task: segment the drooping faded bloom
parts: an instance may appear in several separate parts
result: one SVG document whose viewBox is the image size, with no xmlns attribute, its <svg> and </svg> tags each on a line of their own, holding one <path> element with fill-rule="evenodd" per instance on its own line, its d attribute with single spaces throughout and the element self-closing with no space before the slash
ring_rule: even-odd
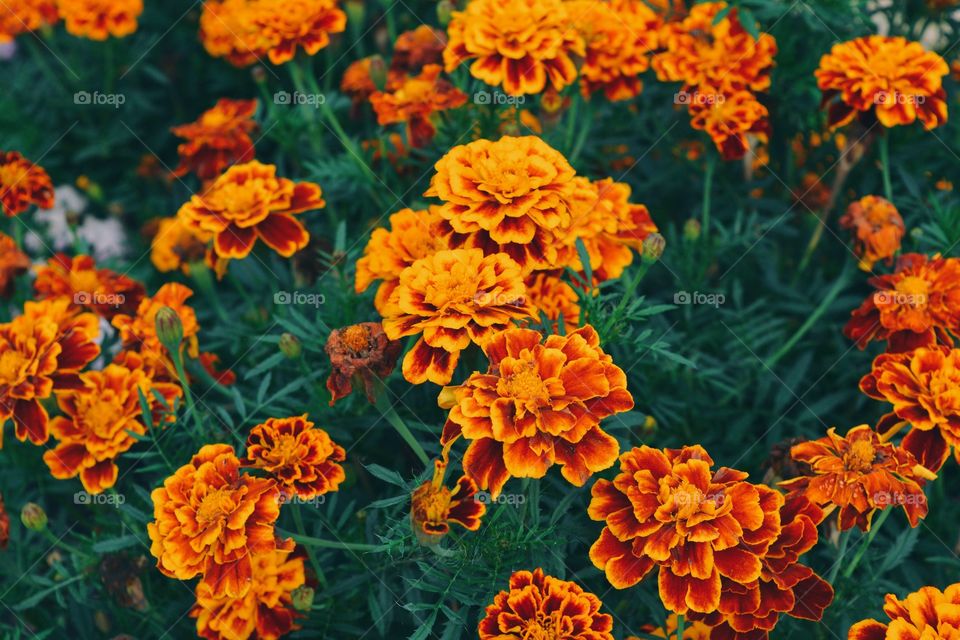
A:
<svg viewBox="0 0 960 640">
<path fill-rule="evenodd" d="M 540 93 L 549 85 L 559 91 L 576 79 L 577 69 L 571 57 L 585 55 L 584 42 L 573 23 L 567 3 L 560 0 L 471 0 L 463 11 L 454 11 L 448 27 L 449 41 L 443 55 L 446 71 L 451 72 L 464 62 L 472 60 L 470 74 L 492 86 L 502 86 L 504 92 L 515 96 Z"/>
<path fill-rule="evenodd" d="M 956 640 L 960 635 L 960 620 L 957 615 L 960 610 L 960 582 L 949 586 L 943 591 L 934 587 L 926 586 L 900 600 L 893 594 L 886 594 L 883 610 L 890 622 L 880 622 L 874 619 L 864 620 L 853 625 L 849 631 L 848 640 L 905 640 L 909 639 L 932 640 Z"/>
<path fill-rule="evenodd" d="M 538 568 L 533 571 L 516 571 L 510 578 L 509 591 L 501 591 L 495 596 L 493 604 L 486 607 L 486 616 L 479 622 L 479 640 L 526 640 L 536 638 L 562 637 L 571 640 L 612 640 L 613 617 L 600 611 L 602 603 L 596 595 L 585 591 L 576 583 L 545 575 L 542 569 Z"/>
<path fill-rule="evenodd" d="M 186 140 L 178 146 L 180 162 L 173 175 L 182 176 L 192 171 L 203 181 L 214 179 L 228 167 L 239 162 L 248 162 L 254 158 L 254 145 L 250 134 L 256 131 L 257 125 L 253 118 L 257 109 L 257 100 L 235 100 L 222 98 L 210 109 L 206 111 L 194 122 L 171 128 L 173 135 Z"/>
<path fill-rule="evenodd" d="M 263 470 L 277 481 L 283 498 L 295 497 L 306 500 L 337 490 L 339 485 L 345 478 L 344 468 L 337 463 L 345 461 L 345 449 L 333 442 L 326 430 L 317 427 L 304 416 L 284 418 L 272 418 L 252 428 L 247 440 L 246 457 L 242 459 L 243 465 Z"/>
<path fill-rule="evenodd" d="M 44 169 L 26 159 L 18 152 L 0 150 L 0 207 L 7 217 L 13 217 L 27 210 L 32 204 L 42 209 L 48 209 L 54 206 L 54 191 L 50 177 Z"/>
<path fill-rule="evenodd" d="M 61 17 L 64 21 L 67 32 L 73 35 L 97 41 L 103 41 L 111 37 L 121 38 L 134 33 L 138 26 L 137 20 L 143 10 L 143 0 L 58 0 L 58 8 Z"/>
<path fill-rule="evenodd" d="M 442 70 L 440 66 L 431 64 L 424 67 L 420 75 L 401 77 L 386 91 L 374 91 L 369 98 L 380 125 L 407 123 L 407 139 L 412 147 L 422 147 L 429 143 L 436 133 L 433 115 L 438 112 L 459 107 L 466 103 L 467 96 L 448 81 L 439 77 Z"/>
<path fill-rule="evenodd" d="M 0 7 L 0 43 L 7 43 L 20 34 L 35 31 L 46 25 L 55 24 L 59 19 L 56 0 L 6 0 Z"/>
<path fill-rule="evenodd" d="M 902 37 L 872 35 L 833 45 L 830 53 L 823 56 L 815 73 L 819 87 L 823 93 L 823 104 L 828 107 L 828 122 L 833 127 L 845 125 L 853 120 L 857 115 L 874 117 L 885 127 L 910 124 L 919 119 L 928 130 L 947 122 L 946 94 L 942 86 L 942 77 L 950 73 L 947 63 L 936 53 L 925 51 L 921 43 L 909 41 Z"/>
<path fill-rule="evenodd" d="M 452 490 L 443 484 L 447 464 L 444 460 L 436 459 L 432 478 L 415 489 L 411 496 L 411 524 L 418 539 L 425 544 L 435 544 L 450 531 L 451 523 L 459 525 L 470 531 L 476 531 L 480 526 L 482 517 L 486 511 L 486 505 L 477 498 L 478 487 L 475 482 L 465 475 L 460 477 Z"/>
<path fill-rule="evenodd" d="M 921 519 L 926 516 L 928 505 L 922 488 L 925 483 L 936 478 L 935 474 L 926 468 L 906 449 L 885 441 L 868 425 L 861 425 L 851 429 L 845 437 L 837 435 L 834 428 L 829 429 L 826 437 L 796 445 L 790 451 L 795 460 L 808 464 L 813 473 L 779 483 L 792 494 L 802 494 L 816 504 L 838 510 L 838 526 L 842 531 L 857 526 L 864 531 L 869 530 L 875 511 L 899 506 L 903 508 L 912 527 L 916 527 Z"/>
<path fill-rule="evenodd" d="M 894 205 L 884 198 L 870 195 L 850 204 L 845 214 L 839 221 L 841 226 L 850 230 L 853 237 L 855 253 L 861 258 L 860 267 L 869 271 L 875 262 L 883 260 L 891 264 L 896 253 L 900 248 L 902 238 L 905 232 L 904 221 Z"/>
<path fill-rule="evenodd" d="M 388 338 L 394 340 L 418 334 L 419 340 L 403 359 L 402 372 L 410 383 L 419 384 L 429 380 L 437 384 L 449 384 L 462 350 L 472 343 L 482 344 L 498 331 L 508 327 L 512 321 L 530 317 L 534 310 L 526 298 L 526 291 L 519 265 L 503 253 L 484 256 L 480 249 L 459 249 L 439 252 L 415 262 L 401 272 L 398 285 L 391 295 L 383 312 L 383 328 Z"/>
<path fill-rule="evenodd" d="M 574 485 L 581 486 L 595 473 L 614 465 L 619 451 L 618 441 L 600 428 L 600 420 L 632 408 L 633 402 L 624 373 L 601 348 L 596 331 L 588 325 L 565 336 L 551 335 L 544 340 L 539 332 L 527 329 L 507 329 L 495 335 L 483 346 L 490 363 L 487 373 L 474 373 L 460 386 L 447 389 L 441 397 L 441 405 L 451 409 L 441 440 L 445 445 L 461 435 L 470 442 L 463 460 L 464 471 L 495 498 L 499 493 L 510 476 L 541 478 L 553 464 L 561 465 L 562 476 Z"/>
<path fill-rule="evenodd" d="M 121 313 L 131 314 L 136 310 L 144 296 L 144 288 L 142 284 L 124 275 L 107 268 L 98 268 L 94 259 L 85 255 L 70 257 L 64 254 L 56 254 L 44 265 L 37 267 L 34 288 L 37 299 L 64 297 L 70 300 L 74 306 L 94 313 L 109 320 Z"/>
<path fill-rule="evenodd" d="M 0 232 L 0 297 L 7 297 L 11 294 L 14 287 L 14 281 L 16 277 L 27 271 L 30 265 L 30 259 L 18 246 L 13 238 Z"/>
<path fill-rule="evenodd" d="M 310 234 L 294 215 L 324 207 L 320 186 L 311 182 L 296 182 L 276 176 L 276 166 L 253 161 L 245 164 L 234 165 L 216 179 L 209 189 L 202 193 L 193 195 L 190 201 L 183 205 L 177 215 L 183 217 L 191 227 L 213 236 L 213 249 L 220 258 L 240 259 L 248 256 L 259 238 L 283 257 L 289 257 L 306 246 Z"/>
<path fill-rule="evenodd" d="M 371 403 L 375 402 L 376 382 L 384 379 L 392 372 L 402 349 L 402 343 L 388 339 L 380 323 L 368 322 L 332 330 L 324 348 L 331 361 L 331 372 L 326 385 L 331 394 L 331 406 L 338 400 L 352 393 L 354 380 L 362 383 L 368 399 Z"/>
<path fill-rule="evenodd" d="M 253 560 L 263 554 L 293 550 L 293 540 L 282 541 L 275 537 L 274 525 L 279 515 L 280 492 L 275 480 L 241 473 L 241 463 L 230 446 L 225 444 L 211 444 L 203 446 L 189 463 L 181 467 L 151 494 L 154 505 L 154 520 L 147 525 L 152 554 L 157 558 L 158 569 L 165 575 L 182 580 L 202 575 L 201 583 L 212 597 L 243 598 L 253 586 Z"/>
</svg>

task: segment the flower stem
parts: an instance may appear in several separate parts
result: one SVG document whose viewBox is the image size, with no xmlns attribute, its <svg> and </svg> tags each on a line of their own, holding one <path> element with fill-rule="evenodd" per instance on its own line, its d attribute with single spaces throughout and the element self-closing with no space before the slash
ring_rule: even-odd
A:
<svg viewBox="0 0 960 640">
<path fill-rule="evenodd" d="M 843 574 L 843 578 L 849 578 L 858 565 L 883 524 L 893 510 L 892 506 L 884 510 L 871 528 L 864 541 L 858 550 L 851 563 L 846 568 Z"/>
<path fill-rule="evenodd" d="M 893 195 L 890 171 L 889 148 L 889 132 L 884 132 L 879 138 L 879 147 L 881 163 L 883 182 L 885 196 L 887 200 L 893 203 Z"/>
<path fill-rule="evenodd" d="M 184 393 L 184 397 L 188 413 L 192 414 L 198 433 L 203 433 L 203 424 L 199 414 L 197 411 L 189 384 L 189 381 L 184 370 L 182 353 L 177 348 L 171 355 L 181 387 Z"/>
<path fill-rule="evenodd" d="M 382 381 L 376 382 L 375 397 L 375 405 L 384 417 L 411 448 L 416 455 L 425 466 L 430 467 L 431 465 L 430 459 L 420 444 L 404 422 L 397 413 L 393 406 L 388 400 L 386 396 L 386 388 Z"/>
<path fill-rule="evenodd" d="M 702 237 L 706 238 L 709 228 L 710 222 L 711 197 L 712 185 L 716 161 L 716 157 L 714 153 L 710 152 L 707 157 L 704 179 L 704 189 L 702 201 L 701 226 L 701 233 Z"/>
<path fill-rule="evenodd" d="M 685 619 L 684 615 L 680 614 L 677 618 L 677 631 L 676 636 L 678 640 L 683 640 L 685 631 Z"/>
<path fill-rule="evenodd" d="M 325 588 L 329 585 L 317 559 L 314 547 L 305 545 L 305 549 L 312 566 L 321 585 Z M 293 505 L 293 519 L 299 535 L 305 538 L 307 537 L 301 511 L 302 505 Z"/>
<path fill-rule="evenodd" d="M 366 552 L 379 552 L 390 548 L 386 545 L 376 545 L 361 543 L 353 543 L 338 541 L 333 541 L 299 534 L 277 531 L 286 537 L 291 537 L 297 542 L 306 547 L 324 548 L 353 551 Z"/>
</svg>

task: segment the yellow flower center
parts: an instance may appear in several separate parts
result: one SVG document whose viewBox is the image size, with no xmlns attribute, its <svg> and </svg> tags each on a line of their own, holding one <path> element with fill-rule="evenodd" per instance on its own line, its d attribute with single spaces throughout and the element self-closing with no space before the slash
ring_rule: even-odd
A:
<svg viewBox="0 0 960 640">
<path fill-rule="evenodd" d="M 507 395 L 531 407 L 541 406 L 548 403 L 550 398 L 549 391 L 533 362 L 526 362 L 518 369 L 504 379 L 504 387 Z"/>
<path fill-rule="evenodd" d="M 866 440 L 856 440 L 851 446 L 844 458 L 847 469 L 854 471 L 865 472 L 870 470 L 876 457 L 876 449 L 870 441 Z"/>
<path fill-rule="evenodd" d="M 445 522 L 448 518 L 451 500 L 451 493 L 449 489 L 441 486 L 437 489 L 431 488 L 423 493 L 419 498 L 419 506 L 426 522 L 437 523 Z"/>
<path fill-rule="evenodd" d="M 344 329 L 341 335 L 343 343 L 356 353 L 360 353 L 369 347 L 369 341 L 370 333 L 367 327 L 360 325 L 353 325 Z"/>
<path fill-rule="evenodd" d="M 929 291 L 929 282 L 922 278 L 915 276 L 907 276 L 898 282 L 895 287 L 897 292 L 911 296 L 915 296 L 918 299 L 924 299 Z"/>
<path fill-rule="evenodd" d="M 289 434 L 285 434 L 280 436 L 275 446 L 271 451 L 271 457 L 281 464 L 289 464 L 300 459 L 299 451 L 300 445 L 298 438 Z"/>
<path fill-rule="evenodd" d="M 201 525 L 208 525 L 221 519 L 235 510 L 236 505 L 229 491 L 222 489 L 216 489 L 204 496 L 197 511 L 197 519 Z"/>
<path fill-rule="evenodd" d="M 548 614 L 538 612 L 536 619 L 529 621 L 528 625 L 523 636 L 524 640 L 559 640 L 564 637 L 562 630 L 562 613 L 559 611 L 555 611 Z"/>
<path fill-rule="evenodd" d="M 4 185 L 11 188 L 16 186 L 25 187 L 28 185 L 28 168 L 20 163 L 9 163 L 11 164 L 0 165 L 0 185 Z"/>
<path fill-rule="evenodd" d="M 26 356 L 18 350 L 9 350 L 0 355 L 0 387 L 14 386 L 23 381 L 26 377 L 26 371 L 32 359 Z"/>
<path fill-rule="evenodd" d="M 94 435 L 107 439 L 115 434 L 118 423 L 123 420 L 124 416 L 118 403 L 111 399 L 102 397 L 93 400 L 84 408 L 83 421 Z"/>
</svg>

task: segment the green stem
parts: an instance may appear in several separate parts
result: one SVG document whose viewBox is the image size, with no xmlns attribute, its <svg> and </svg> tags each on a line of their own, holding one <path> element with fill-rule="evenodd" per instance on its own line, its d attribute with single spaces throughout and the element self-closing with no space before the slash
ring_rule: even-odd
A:
<svg viewBox="0 0 960 640">
<path fill-rule="evenodd" d="M 40 49 L 35 39 L 40 37 L 32 33 L 18 40 L 26 44 L 26 46 L 29 51 L 32 58 L 46 77 L 62 91 L 66 93 L 67 91 L 65 84 L 60 79 L 52 69 L 43 53 Z"/>
<path fill-rule="evenodd" d="M 415 454 L 426 467 L 431 467 L 431 462 L 429 457 L 387 398 L 387 390 L 382 381 L 377 381 L 375 392 L 375 405 L 384 417 L 411 448 Z"/>
<path fill-rule="evenodd" d="M 889 148 L 889 132 L 883 132 L 879 138 L 879 146 L 885 198 L 893 204 L 893 192 L 890 171 Z"/>
<path fill-rule="evenodd" d="M 836 561 L 831 569 L 827 581 L 832 584 L 834 584 L 840 568 L 845 557 L 850 538 L 852 534 L 852 529 L 849 529 L 841 534 L 839 544 L 839 552 Z"/>
<path fill-rule="evenodd" d="M 854 557 L 852 562 L 848 565 L 843 574 L 843 578 L 849 578 L 858 565 L 880 529 L 885 521 L 895 508 L 891 506 L 885 509 L 877 520 L 873 525 Z"/>
<path fill-rule="evenodd" d="M 711 195 L 713 178 L 715 169 L 716 157 L 714 153 L 710 152 L 707 158 L 704 179 L 704 188 L 702 204 L 701 227 L 701 236 L 705 238 L 708 232 L 710 223 Z"/>
<path fill-rule="evenodd" d="M 685 631 L 685 618 L 683 614 L 677 616 L 677 629 L 676 638 L 679 640 L 683 640 Z"/>
<path fill-rule="evenodd" d="M 171 355 L 182 390 L 183 388 L 185 402 L 187 406 L 188 413 L 192 414 L 198 433 L 203 433 L 203 423 L 195 405 L 192 393 L 190 389 L 189 380 L 184 370 L 182 353 L 178 349 L 171 353 Z"/>
<path fill-rule="evenodd" d="M 62 548 L 72 554 L 86 558 L 92 557 L 90 554 L 66 542 L 61 538 L 58 539 L 49 529 L 44 528 L 41 533 L 50 541 L 52 546 Z"/>
<path fill-rule="evenodd" d="M 318 580 L 325 589 L 328 585 L 325 575 L 316 556 L 315 547 L 309 546 L 305 547 L 309 559 L 314 569 Z M 294 504 L 292 509 L 294 522 L 299 535 L 305 538 L 307 537 L 301 511 L 302 505 Z"/>
<path fill-rule="evenodd" d="M 363 552 L 379 552 L 388 549 L 388 545 L 376 545 L 360 543 L 353 543 L 329 540 L 278 530 L 278 533 L 286 537 L 291 537 L 298 543 L 307 547 L 323 548 Z"/>
</svg>

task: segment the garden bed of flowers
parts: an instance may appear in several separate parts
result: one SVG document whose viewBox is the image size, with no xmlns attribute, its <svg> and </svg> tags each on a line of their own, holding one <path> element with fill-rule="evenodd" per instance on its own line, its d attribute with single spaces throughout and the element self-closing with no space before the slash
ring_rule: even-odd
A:
<svg viewBox="0 0 960 640">
<path fill-rule="evenodd" d="M 955 0 L 168 0 L 0 0 L 0 638 L 275 640 L 279 638 L 489 640 L 960 640 L 960 204 L 953 185 L 960 180 L 960 7 Z"/>
</svg>

